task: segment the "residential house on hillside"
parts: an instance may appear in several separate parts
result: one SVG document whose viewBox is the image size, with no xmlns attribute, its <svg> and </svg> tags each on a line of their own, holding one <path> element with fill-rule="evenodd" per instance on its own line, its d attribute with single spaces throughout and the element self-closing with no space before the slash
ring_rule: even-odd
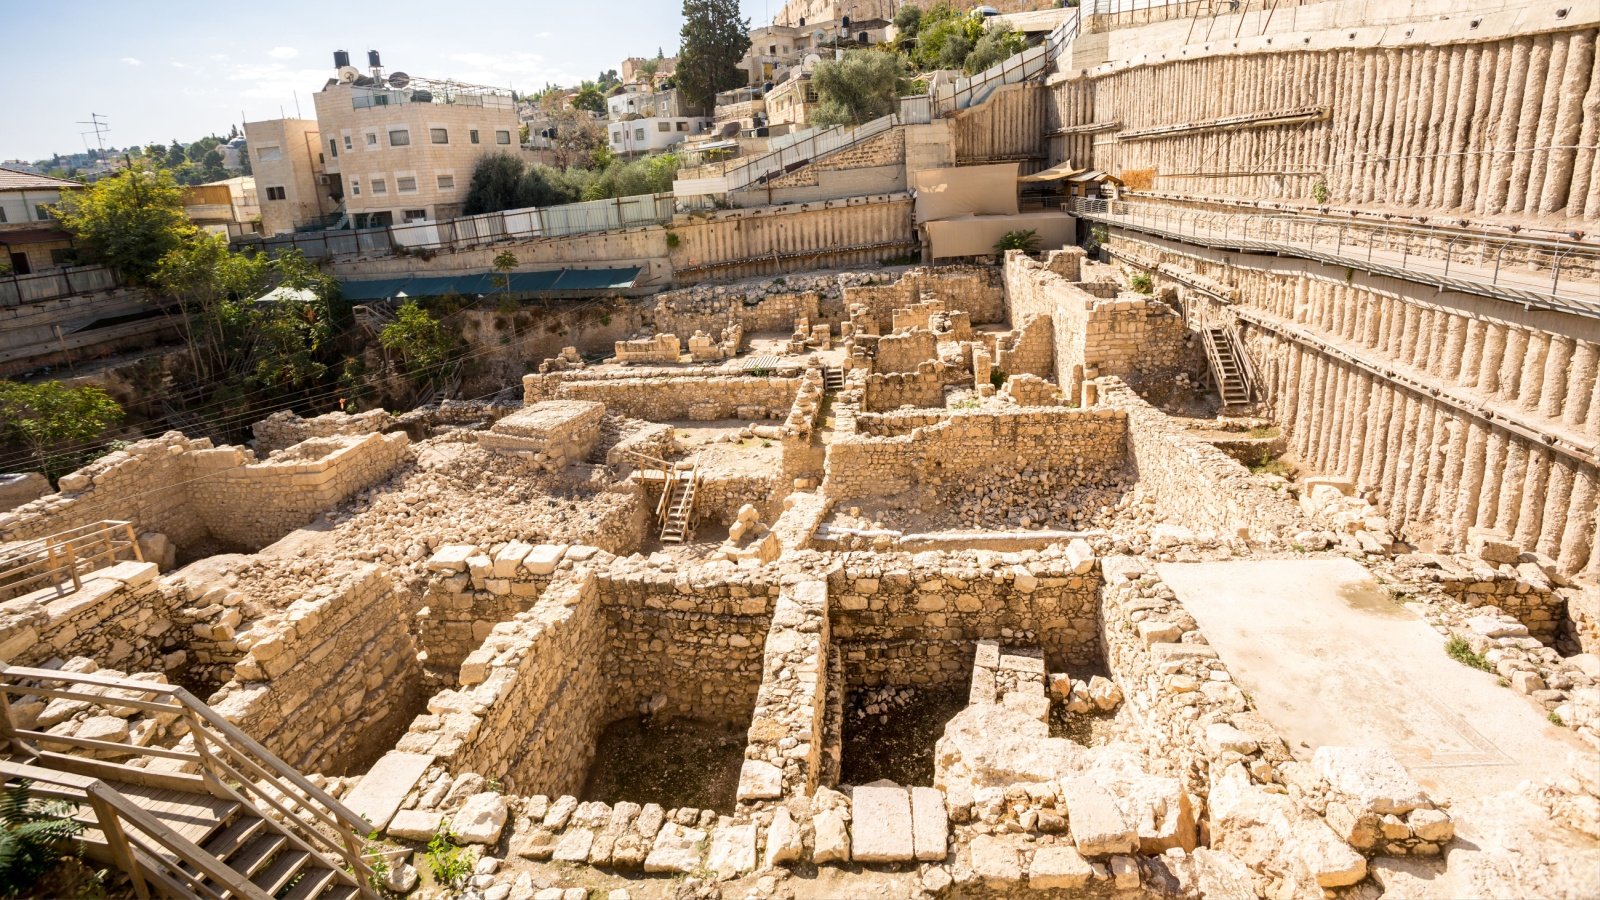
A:
<svg viewBox="0 0 1600 900">
<path fill-rule="evenodd" d="M 664 151 L 677 144 L 711 130 L 712 118 L 683 100 L 676 89 L 658 92 L 628 91 L 608 98 L 608 137 L 611 150 L 620 156 L 630 156 Z"/>
<path fill-rule="evenodd" d="M 260 233 L 262 212 L 259 204 L 255 179 L 249 175 L 232 178 L 184 188 L 183 204 L 185 213 L 200 230 L 233 238 Z"/>
<path fill-rule="evenodd" d="M 331 224 L 329 217 L 339 207 L 332 179 L 324 172 L 320 133 L 316 119 L 277 119 L 245 123 L 245 134 L 257 188 L 262 235 L 290 233 L 309 226 Z"/>
<path fill-rule="evenodd" d="M 12 273 L 18 275 L 36 274 L 74 264 L 75 254 L 71 237 L 61 228 L 49 209 L 60 201 L 63 194 L 84 188 L 81 183 L 0 167 L 0 255 L 0 260 L 6 261 Z"/>
</svg>

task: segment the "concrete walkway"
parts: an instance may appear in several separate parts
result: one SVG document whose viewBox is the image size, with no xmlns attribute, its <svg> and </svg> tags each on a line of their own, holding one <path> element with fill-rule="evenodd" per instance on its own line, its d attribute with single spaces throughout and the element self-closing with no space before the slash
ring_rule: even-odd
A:
<svg viewBox="0 0 1600 900">
<path fill-rule="evenodd" d="M 1539 892 L 1541 870 L 1566 869 L 1569 887 L 1600 885 L 1600 849 L 1591 841 L 1520 827 L 1525 814 L 1512 815 L 1520 782 L 1560 775 L 1571 751 L 1593 753 L 1566 729 L 1552 725 L 1532 702 L 1497 684 L 1496 676 L 1459 664 L 1444 653 L 1444 638 L 1413 613 L 1393 602 L 1361 565 L 1346 559 L 1308 559 L 1159 565 L 1157 571 L 1178 596 L 1262 714 L 1278 729 L 1297 758 L 1305 761 L 1321 745 L 1386 745 L 1435 799 L 1448 799 L 1461 822 L 1461 839 L 1449 855 L 1449 873 L 1429 873 L 1427 896 L 1493 896 L 1514 885 Z M 1500 873 L 1514 873 L 1509 884 Z"/>
</svg>

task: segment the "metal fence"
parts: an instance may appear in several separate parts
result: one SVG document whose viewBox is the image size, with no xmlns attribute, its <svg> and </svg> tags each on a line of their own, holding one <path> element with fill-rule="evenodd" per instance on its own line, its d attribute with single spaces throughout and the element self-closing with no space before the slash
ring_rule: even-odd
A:
<svg viewBox="0 0 1600 900">
<path fill-rule="evenodd" d="M 1077 35 L 1081 16 L 1075 15 L 1055 29 L 1042 44 L 1025 50 L 980 73 L 959 78 L 949 84 L 940 87 L 933 96 L 933 115 L 941 116 L 984 102 L 996 90 L 1004 85 L 1019 83 L 1045 75 L 1056 58 Z"/>
<path fill-rule="evenodd" d="M 528 208 L 428 222 L 418 222 L 372 229 L 284 235 L 246 244 L 272 253 L 295 248 L 310 259 L 357 255 L 380 255 L 414 251 L 467 250 L 503 242 L 557 237 L 669 223 L 675 211 L 672 193 L 633 196 L 540 208 Z"/>
<path fill-rule="evenodd" d="M 1515 301 L 1531 308 L 1549 309 L 1600 319 L 1600 248 L 1593 244 L 1498 235 L 1444 228 L 1343 221 L 1290 213 L 1239 213 L 1150 203 L 1073 198 L 1068 208 L 1076 215 L 1097 222 L 1218 248 L 1261 251 L 1317 260 L 1468 293 Z"/>
<path fill-rule="evenodd" d="M 16 275 L 0 278 L 0 306 L 11 307 L 99 291 L 111 290 L 119 285 L 113 270 L 100 266 L 65 267 L 53 272 L 25 275 Z"/>
</svg>

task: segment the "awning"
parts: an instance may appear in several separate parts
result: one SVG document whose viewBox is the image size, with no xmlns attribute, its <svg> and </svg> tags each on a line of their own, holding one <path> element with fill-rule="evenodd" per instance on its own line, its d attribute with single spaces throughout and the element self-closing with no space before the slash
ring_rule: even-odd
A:
<svg viewBox="0 0 1600 900">
<path fill-rule="evenodd" d="M 1019 163 L 996 164 L 921 170 L 913 175 L 916 190 L 915 213 L 917 221 L 924 222 L 967 216 L 1012 215 L 1018 212 L 1017 184 Z"/>
<path fill-rule="evenodd" d="M 520 294 L 615 291 L 634 287 L 642 270 L 641 266 L 621 268 L 572 269 L 508 273 L 509 285 L 505 285 L 498 274 L 490 273 L 443 276 L 417 276 L 342 282 L 342 295 L 347 301 L 358 302 L 392 299 L 399 297 L 436 297 L 454 294 L 464 296 L 485 295 L 506 292 Z"/>
<path fill-rule="evenodd" d="M 1059 249 L 1073 242 L 1075 217 L 1062 211 L 1039 211 L 1006 216 L 971 216 L 924 223 L 931 246 L 932 256 L 936 259 L 990 255 L 995 253 L 994 245 L 1009 232 L 1031 230 L 1036 232 L 1039 250 Z"/>
<path fill-rule="evenodd" d="M 1089 170 L 1077 167 L 1069 161 L 1056 166 L 1031 175 L 1021 177 L 1017 180 L 1021 183 L 1033 183 L 1057 181 L 1070 178 L 1089 171 Z"/>
</svg>

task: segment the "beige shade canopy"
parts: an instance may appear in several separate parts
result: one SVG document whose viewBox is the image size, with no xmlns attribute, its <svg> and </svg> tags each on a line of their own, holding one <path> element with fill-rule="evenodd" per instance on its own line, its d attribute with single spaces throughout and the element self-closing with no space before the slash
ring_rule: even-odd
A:
<svg viewBox="0 0 1600 900">
<path fill-rule="evenodd" d="M 916 192 L 916 217 L 919 222 L 929 222 L 966 216 L 1013 215 L 1018 212 L 1017 186 L 1019 163 L 999 164 L 922 170 L 914 175 Z"/>
</svg>

